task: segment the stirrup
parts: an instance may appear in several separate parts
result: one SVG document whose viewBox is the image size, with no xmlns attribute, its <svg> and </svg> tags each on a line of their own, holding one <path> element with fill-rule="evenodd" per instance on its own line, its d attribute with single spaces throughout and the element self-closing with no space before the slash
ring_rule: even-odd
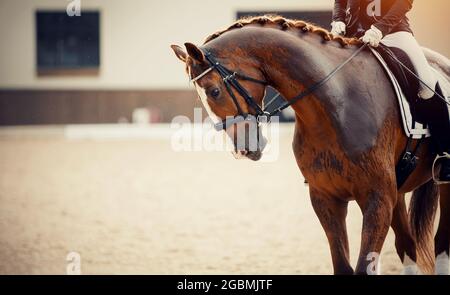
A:
<svg viewBox="0 0 450 295">
<path fill-rule="evenodd" d="M 438 178 L 435 173 L 435 167 L 438 161 L 442 159 L 450 159 L 450 153 L 445 152 L 441 155 L 437 155 L 434 161 L 433 160 L 432 171 L 432 178 L 436 185 L 449 184 L 450 184 L 450 181 L 442 181 L 439 179 Z"/>
</svg>

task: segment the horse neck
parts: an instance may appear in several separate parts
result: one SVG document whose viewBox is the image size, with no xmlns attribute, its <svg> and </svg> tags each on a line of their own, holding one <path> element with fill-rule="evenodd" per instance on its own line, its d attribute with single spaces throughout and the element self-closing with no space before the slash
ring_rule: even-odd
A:
<svg viewBox="0 0 450 295">
<path fill-rule="evenodd" d="M 294 97 L 315 83 L 321 80 L 342 62 L 351 53 L 352 49 L 341 49 L 338 44 L 331 43 L 325 44 L 321 36 L 310 33 L 300 38 L 293 36 L 296 39 L 291 39 L 279 34 L 281 38 L 275 41 L 276 46 L 267 52 L 260 50 L 261 53 L 260 58 L 263 71 L 271 85 L 278 91 L 288 100 Z M 310 131 L 314 128 L 318 128 L 323 127 L 324 121 L 324 116 L 329 116 L 341 102 L 336 101 L 336 96 L 329 96 L 331 85 L 326 85 L 311 95 L 299 101 L 292 106 L 297 116 L 297 120 L 304 123 L 303 126 L 309 126 Z M 314 132 L 320 132 L 320 130 L 314 130 Z M 329 130 L 328 127 L 323 130 Z"/>
</svg>

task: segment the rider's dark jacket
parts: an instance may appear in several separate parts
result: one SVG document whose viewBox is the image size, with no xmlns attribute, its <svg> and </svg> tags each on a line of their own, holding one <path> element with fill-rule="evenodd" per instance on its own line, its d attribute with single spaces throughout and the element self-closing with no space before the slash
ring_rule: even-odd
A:
<svg viewBox="0 0 450 295">
<path fill-rule="evenodd" d="M 333 15 L 333 21 L 341 21 L 347 24 L 347 36 L 352 37 L 360 37 L 373 25 L 379 29 L 383 34 L 383 36 L 400 31 L 412 32 L 410 27 L 408 18 L 406 16 L 407 12 L 412 9 L 413 0 L 335 0 Z M 375 11 L 372 9 L 377 2 L 381 4 L 381 15 L 371 16 L 374 14 L 367 11 Z"/>
</svg>

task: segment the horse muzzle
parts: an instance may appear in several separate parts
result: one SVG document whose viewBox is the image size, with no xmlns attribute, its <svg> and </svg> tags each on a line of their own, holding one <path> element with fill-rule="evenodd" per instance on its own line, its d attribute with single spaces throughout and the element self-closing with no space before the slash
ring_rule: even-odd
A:
<svg viewBox="0 0 450 295">
<path fill-rule="evenodd" d="M 258 146 L 256 150 L 251 150 L 247 147 L 244 149 L 237 149 L 235 146 L 235 150 L 232 153 L 235 158 L 238 159 L 249 159 L 253 161 L 258 161 L 262 158 L 264 149 L 265 148 L 267 144 L 267 140 L 265 137 L 261 136 L 258 140 Z"/>
</svg>

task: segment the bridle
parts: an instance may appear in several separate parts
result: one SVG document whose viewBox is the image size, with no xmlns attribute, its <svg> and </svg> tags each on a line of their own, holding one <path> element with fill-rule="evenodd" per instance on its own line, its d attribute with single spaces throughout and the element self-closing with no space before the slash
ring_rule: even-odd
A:
<svg viewBox="0 0 450 295">
<path fill-rule="evenodd" d="M 197 77 L 191 80 L 191 82 L 195 82 L 207 75 L 210 71 L 216 70 L 220 75 L 228 93 L 232 99 L 238 111 L 238 115 L 231 117 L 231 116 L 221 122 L 214 125 L 214 128 L 218 131 L 223 130 L 232 125 L 243 121 L 262 120 L 262 118 L 270 118 L 270 113 L 264 111 L 256 102 L 252 95 L 239 83 L 238 79 L 250 81 L 264 86 L 268 86 L 268 82 L 257 79 L 229 70 L 218 61 L 216 59 L 210 52 L 204 50 L 204 54 L 206 59 L 210 65 L 210 67 Z M 242 96 L 249 107 L 252 108 L 255 113 L 256 114 L 252 115 L 243 111 L 232 89 L 233 88 Z"/>
<path fill-rule="evenodd" d="M 238 111 L 238 115 L 228 117 L 222 121 L 214 125 L 214 127 L 218 132 L 227 128 L 227 127 L 244 121 L 269 122 L 271 118 L 290 106 L 294 104 L 303 98 L 311 94 L 321 87 L 333 77 L 338 72 L 362 51 L 363 51 L 368 44 L 364 44 L 347 59 L 337 67 L 324 78 L 311 86 L 293 98 L 284 102 L 279 106 L 270 112 L 269 109 L 270 105 L 275 101 L 276 97 L 270 100 L 270 102 L 264 106 L 264 109 L 261 108 L 249 92 L 240 84 L 238 80 L 244 80 L 263 85 L 268 86 L 268 82 L 250 77 L 245 75 L 228 69 L 219 62 L 209 51 L 202 49 L 204 55 L 210 66 L 209 68 L 199 75 L 191 80 L 193 83 L 199 80 L 214 70 L 218 72 L 221 77 L 224 84 Z M 233 87 L 239 95 L 243 97 L 246 103 L 255 113 L 255 114 L 244 113 L 233 91 Z"/>
</svg>

